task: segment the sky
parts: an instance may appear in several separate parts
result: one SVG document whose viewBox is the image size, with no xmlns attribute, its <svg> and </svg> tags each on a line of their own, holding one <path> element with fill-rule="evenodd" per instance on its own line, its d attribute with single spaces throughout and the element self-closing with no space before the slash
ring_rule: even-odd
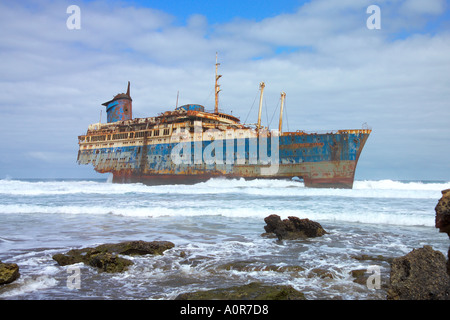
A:
<svg viewBox="0 0 450 320">
<path fill-rule="evenodd" d="M 339 0 L 215 1 L 211 0 L 155 1 L 49 1 L 17 1 L 1 0 L 0 5 L 0 108 L 2 119 L 0 127 L 0 179 L 50 178 L 93 178 L 106 177 L 95 172 L 92 166 L 77 165 L 78 136 L 86 133 L 88 124 L 107 121 L 103 104 L 118 93 L 124 92 L 130 80 L 134 117 L 149 117 L 174 108 L 179 92 L 179 105 L 191 103 L 201 104 L 211 111 L 214 107 L 214 66 L 217 51 L 222 76 L 219 108 L 238 117 L 247 124 L 256 123 L 260 81 L 266 82 L 262 124 L 277 129 L 280 91 L 286 91 L 284 131 L 303 130 L 313 132 L 369 127 L 373 130 L 360 157 L 356 173 L 357 180 L 450 180 L 450 2 L 442 0 Z M 72 28 L 73 11 L 66 12 L 71 4 L 79 7 L 79 28 Z M 372 4 L 379 8 L 379 16 L 367 10 Z M 368 28 L 379 22 L 379 28 Z"/>
</svg>

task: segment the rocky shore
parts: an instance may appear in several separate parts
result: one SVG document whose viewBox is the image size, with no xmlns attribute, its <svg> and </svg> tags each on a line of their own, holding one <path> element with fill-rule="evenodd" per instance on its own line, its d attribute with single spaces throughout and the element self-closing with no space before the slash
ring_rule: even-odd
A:
<svg viewBox="0 0 450 320">
<path fill-rule="evenodd" d="M 146 255 L 148 254 L 157 255 L 163 254 L 165 250 L 175 247 L 173 243 L 166 241 L 155 241 L 151 242 L 139 241 L 129 241 L 116 244 L 104 244 L 93 248 L 73 249 L 64 254 L 57 254 L 53 256 L 53 259 L 61 266 L 69 265 L 81 262 L 85 264 L 98 269 L 99 271 L 113 273 L 126 271 L 133 262 L 118 255 Z"/>
<path fill-rule="evenodd" d="M 427 245 L 422 248 L 415 249 L 403 257 L 394 258 L 391 264 L 390 279 L 390 284 L 387 293 L 387 300 L 450 300 L 450 267 L 449 269 L 450 249 L 446 258 L 441 252 L 432 249 L 432 246 Z M 447 233 L 450 239 L 450 189 L 442 190 L 442 196 L 435 208 L 435 226 L 441 232 Z"/>
<path fill-rule="evenodd" d="M 450 247 L 447 258 L 440 252 L 434 250 L 429 245 L 422 248 L 413 250 L 405 256 L 394 259 L 391 265 L 390 280 L 390 286 L 387 292 L 387 300 L 450 300 L 450 270 L 449 266 L 450 252 Z M 442 190 L 442 196 L 435 208 L 435 226 L 441 232 L 447 233 L 450 239 L 450 189 Z"/>
<path fill-rule="evenodd" d="M 397 257 L 370 256 L 364 254 L 352 257 L 353 259 L 383 262 L 390 266 L 389 274 L 383 276 L 381 286 L 385 291 L 387 300 L 450 300 L 450 247 L 447 256 L 438 251 L 434 250 L 430 244 L 413 250 L 405 256 Z M 113 244 L 105 244 L 91 248 L 74 249 L 64 253 L 54 254 L 53 259 L 57 265 L 62 266 L 78 263 L 83 263 L 101 272 L 110 273 L 124 272 L 134 263 L 125 256 L 136 255 L 162 255 L 167 250 L 176 246 L 172 242 L 164 241 L 129 241 Z M 186 292 L 178 295 L 175 299 L 182 300 L 220 299 L 225 300 L 304 300 L 305 296 L 300 292 L 289 286 L 277 285 L 271 285 L 255 282 L 246 285 L 191 292 Z M 328 233 L 318 222 L 291 216 L 283 220 L 277 215 L 273 214 L 264 219 L 265 223 L 263 237 L 276 238 L 281 241 L 303 240 L 307 238 L 320 237 Z M 305 271 L 301 266 L 290 265 L 281 267 L 276 265 L 263 267 L 255 265 L 253 261 L 238 261 L 218 266 L 222 270 L 259 271 L 276 271 L 280 272 L 293 271 Z M 435 208 L 435 227 L 450 236 L 450 189 L 442 191 L 442 196 Z M 8 285 L 20 277 L 19 266 L 13 263 L 4 263 L 0 261 L 0 285 Z M 354 278 L 354 282 L 364 286 L 368 286 L 370 274 L 362 270 L 351 270 L 350 275 Z M 333 274 L 320 268 L 309 271 L 312 276 L 323 278 L 333 278 Z"/>
<path fill-rule="evenodd" d="M 2 263 L 0 260 L 0 285 L 3 285 L 8 284 L 18 279 L 20 275 L 18 265 L 13 263 Z"/>
<path fill-rule="evenodd" d="M 177 296 L 174 300 L 306 300 L 303 294 L 290 286 L 280 285 L 267 285 L 256 282 L 255 282 L 241 286 L 237 286 L 217 289 L 200 291 L 184 293 Z"/>
</svg>

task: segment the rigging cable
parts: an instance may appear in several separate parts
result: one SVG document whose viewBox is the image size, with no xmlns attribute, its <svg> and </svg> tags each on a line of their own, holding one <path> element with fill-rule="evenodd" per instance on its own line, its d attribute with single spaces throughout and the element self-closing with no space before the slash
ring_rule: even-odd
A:
<svg viewBox="0 0 450 320">
<path fill-rule="evenodd" d="M 248 114 L 247 115 L 246 120 L 245 118 L 244 124 L 246 124 L 248 118 L 252 110 L 258 96 L 258 92 L 255 96 L 255 98 Z"/>
<path fill-rule="evenodd" d="M 271 119 L 269 125 L 269 127 L 272 122 L 274 117 L 274 116 L 280 105 L 279 102 L 280 104 L 281 97 L 278 101 L 276 108 L 274 111 Z"/>
</svg>

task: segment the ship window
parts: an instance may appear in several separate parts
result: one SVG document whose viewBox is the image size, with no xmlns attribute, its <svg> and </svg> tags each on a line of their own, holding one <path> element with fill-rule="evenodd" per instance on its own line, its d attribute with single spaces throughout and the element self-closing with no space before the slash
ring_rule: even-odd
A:
<svg viewBox="0 0 450 320">
<path fill-rule="evenodd" d="M 144 136 L 148 133 L 144 131 L 140 131 L 142 132 L 136 132 L 135 134 L 135 138 L 139 138 L 146 137 Z"/>
<path fill-rule="evenodd" d="M 154 132 L 153 136 L 159 136 L 159 132 L 160 134 L 159 130 L 154 130 Z"/>
<path fill-rule="evenodd" d="M 169 135 L 169 129 L 164 129 L 164 131 L 163 135 Z"/>
<path fill-rule="evenodd" d="M 91 137 L 91 141 L 102 141 L 106 140 L 106 136 L 104 135 L 100 135 L 102 136 L 93 136 Z"/>
<path fill-rule="evenodd" d="M 128 133 L 122 133 L 118 134 L 114 134 L 113 137 L 114 140 L 119 139 L 124 139 L 128 138 Z"/>
</svg>

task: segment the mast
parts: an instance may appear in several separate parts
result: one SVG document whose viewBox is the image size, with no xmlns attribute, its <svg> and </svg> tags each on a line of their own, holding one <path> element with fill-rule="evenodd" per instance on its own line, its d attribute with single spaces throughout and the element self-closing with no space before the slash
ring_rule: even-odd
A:
<svg viewBox="0 0 450 320">
<path fill-rule="evenodd" d="M 257 129 L 259 132 L 261 125 L 261 117 L 262 109 L 263 93 L 265 85 L 264 81 L 263 83 L 262 81 L 260 84 L 260 91 L 261 89 L 260 98 L 259 107 L 258 118 Z"/>
<path fill-rule="evenodd" d="M 284 101 L 286 94 L 285 92 L 281 92 L 281 102 L 280 111 L 279 126 L 279 130 L 278 130 L 281 135 L 282 129 L 282 123 L 283 111 Z"/>
<path fill-rule="evenodd" d="M 218 83 L 219 78 L 223 75 L 218 75 L 218 66 L 221 64 L 217 62 L 217 53 L 216 51 L 216 56 L 215 73 L 215 113 L 217 114 L 219 113 L 218 108 L 218 102 L 220 89 L 220 85 Z"/>
</svg>

